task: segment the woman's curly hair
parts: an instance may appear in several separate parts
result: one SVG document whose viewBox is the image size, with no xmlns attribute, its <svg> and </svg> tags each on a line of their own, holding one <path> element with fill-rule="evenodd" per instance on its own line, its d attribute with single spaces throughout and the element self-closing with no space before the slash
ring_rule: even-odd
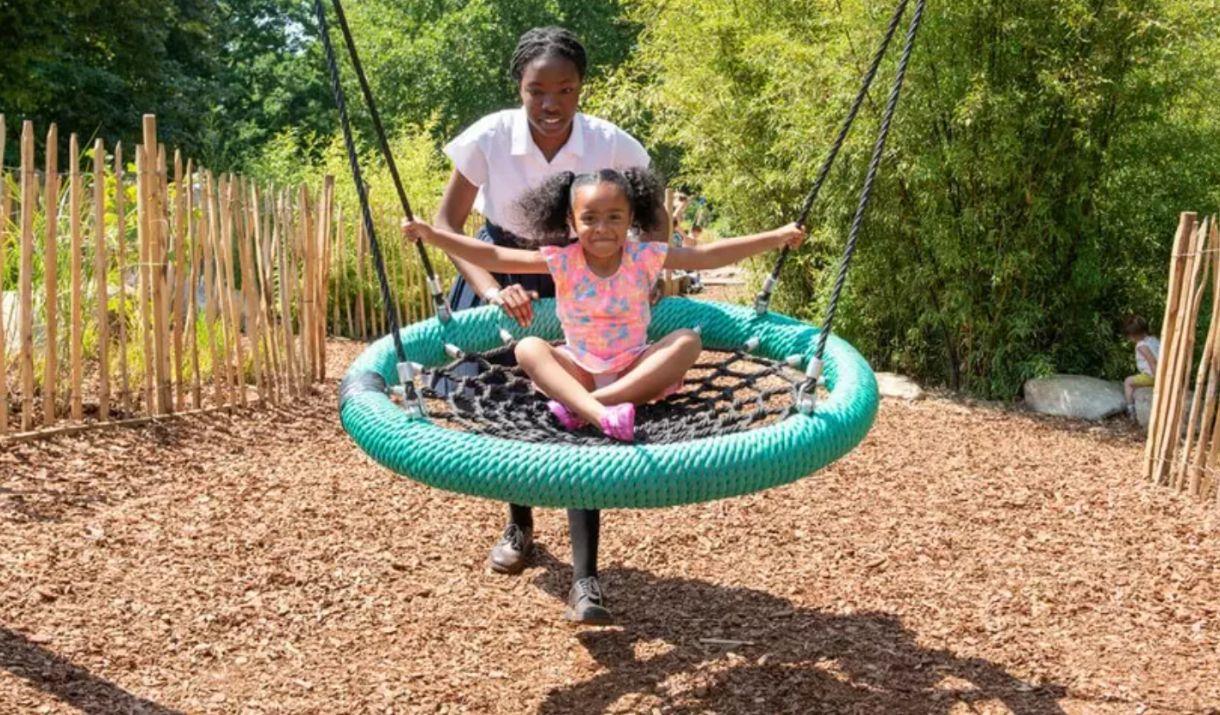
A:
<svg viewBox="0 0 1220 715">
<path fill-rule="evenodd" d="M 608 183 L 618 186 L 627 198 L 632 214 L 632 226 L 646 233 L 657 230 L 659 209 L 663 204 L 663 183 L 656 173 L 643 166 L 624 170 L 606 169 L 588 173 L 561 172 L 550 177 L 539 187 L 526 193 L 518 202 L 518 212 L 530 233 L 526 240 L 537 245 L 565 245 L 570 236 L 569 218 L 576 190 L 584 186 Z"/>
</svg>

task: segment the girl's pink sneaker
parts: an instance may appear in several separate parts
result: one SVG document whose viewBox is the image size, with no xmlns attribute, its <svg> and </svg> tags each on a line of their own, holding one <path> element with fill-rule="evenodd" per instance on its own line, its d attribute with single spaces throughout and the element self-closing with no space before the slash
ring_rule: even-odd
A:
<svg viewBox="0 0 1220 715">
<path fill-rule="evenodd" d="M 600 421 L 602 432 L 613 439 L 624 442 L 632 442 L 634 437 L 635 405 L 630 403 L 624 403 L 608 407 Z"/>
<path fill-rule="evenodd" d="M 569 431 L 575 431 L 587 425 L 587 422 L 558 401 L 550 400 L 547 404 L 548 408 L 562 426 Z"/>
</svg>

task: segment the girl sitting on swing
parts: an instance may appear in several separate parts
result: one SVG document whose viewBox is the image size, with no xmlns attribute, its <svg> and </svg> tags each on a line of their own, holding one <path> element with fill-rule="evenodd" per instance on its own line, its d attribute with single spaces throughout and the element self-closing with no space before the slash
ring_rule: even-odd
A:
<svg viewBox="0 0 1220 715">
<path fill-rule="evenodd" d="M 630 443 L 634 439 L 635 407 L 675 392 L 703 349 L 697 332 L 679 329 L 649 345 L 646 333 L 651 319 L 649 292 L 662 269 L 697 271 L 718 268 L 780 246 L 799 247 L 805 231 L 795 223 L 763 233 L 687 248 L 634 240 L 640 231 L 653 232 L 662 200 L 659 180 L 645 168 L 557 174 L 521 199 L 519 209 L 540 249 L 536 251 L 499 247 L 417 221 L 403 221 L 403 235 L 435 246 L 490 271 L 517 274 L 550 274 L 556 285 L 556 310 L 566 341 L 558 348 L 535 336 L 522 339 L 514 351 L 521 367 L 551 400 L 547 405 L 559 423 L 569 430 L 591 423 L 612 439 Z"/>
</svg>

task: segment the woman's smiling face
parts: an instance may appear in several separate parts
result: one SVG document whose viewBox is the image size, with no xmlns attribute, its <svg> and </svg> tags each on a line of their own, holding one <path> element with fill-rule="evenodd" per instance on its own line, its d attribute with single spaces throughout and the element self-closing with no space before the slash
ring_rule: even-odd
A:
<svg viewBox="0 0 1220 715">
<path fill-rule="evenodd" d="M 558 140 L 567 137 L 578 109 L 582 80 L 576 65 L 569 60 L 556 56 L 542 56 L 529 63 L 523 71 L 519 85 L 520 97 L 531 127 L 536 137 Z"/>
</svg>

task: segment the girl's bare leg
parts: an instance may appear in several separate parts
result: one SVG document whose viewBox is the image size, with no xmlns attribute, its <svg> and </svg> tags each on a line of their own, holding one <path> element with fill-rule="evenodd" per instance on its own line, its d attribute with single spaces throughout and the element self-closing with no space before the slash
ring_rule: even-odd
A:
<svg viewBox="0 0 1220 715">
<path fill-rule="evenodd" d="M 544 340 L 534 337 L 526 337 L 519 342 L 515 350 L 518 363 L 544 393 L 566 406 L 582 418 L 596 425 L 605 413 L 605 406 L 592 396 L 590 390 L 594 385 L 590 375 Z"/>
<path fill-rule="evenodd" d="M 660 396 L 669 387 L 679 381 L 697 360 L 702 350 L 700 335 L 691 330 L 682 329 L 672 333 L 648 348 L 625 373 L 612 384 L 594 391 L 591 397 L 605 406 L 623 403 L 644 404 Z"/>
</svg>

